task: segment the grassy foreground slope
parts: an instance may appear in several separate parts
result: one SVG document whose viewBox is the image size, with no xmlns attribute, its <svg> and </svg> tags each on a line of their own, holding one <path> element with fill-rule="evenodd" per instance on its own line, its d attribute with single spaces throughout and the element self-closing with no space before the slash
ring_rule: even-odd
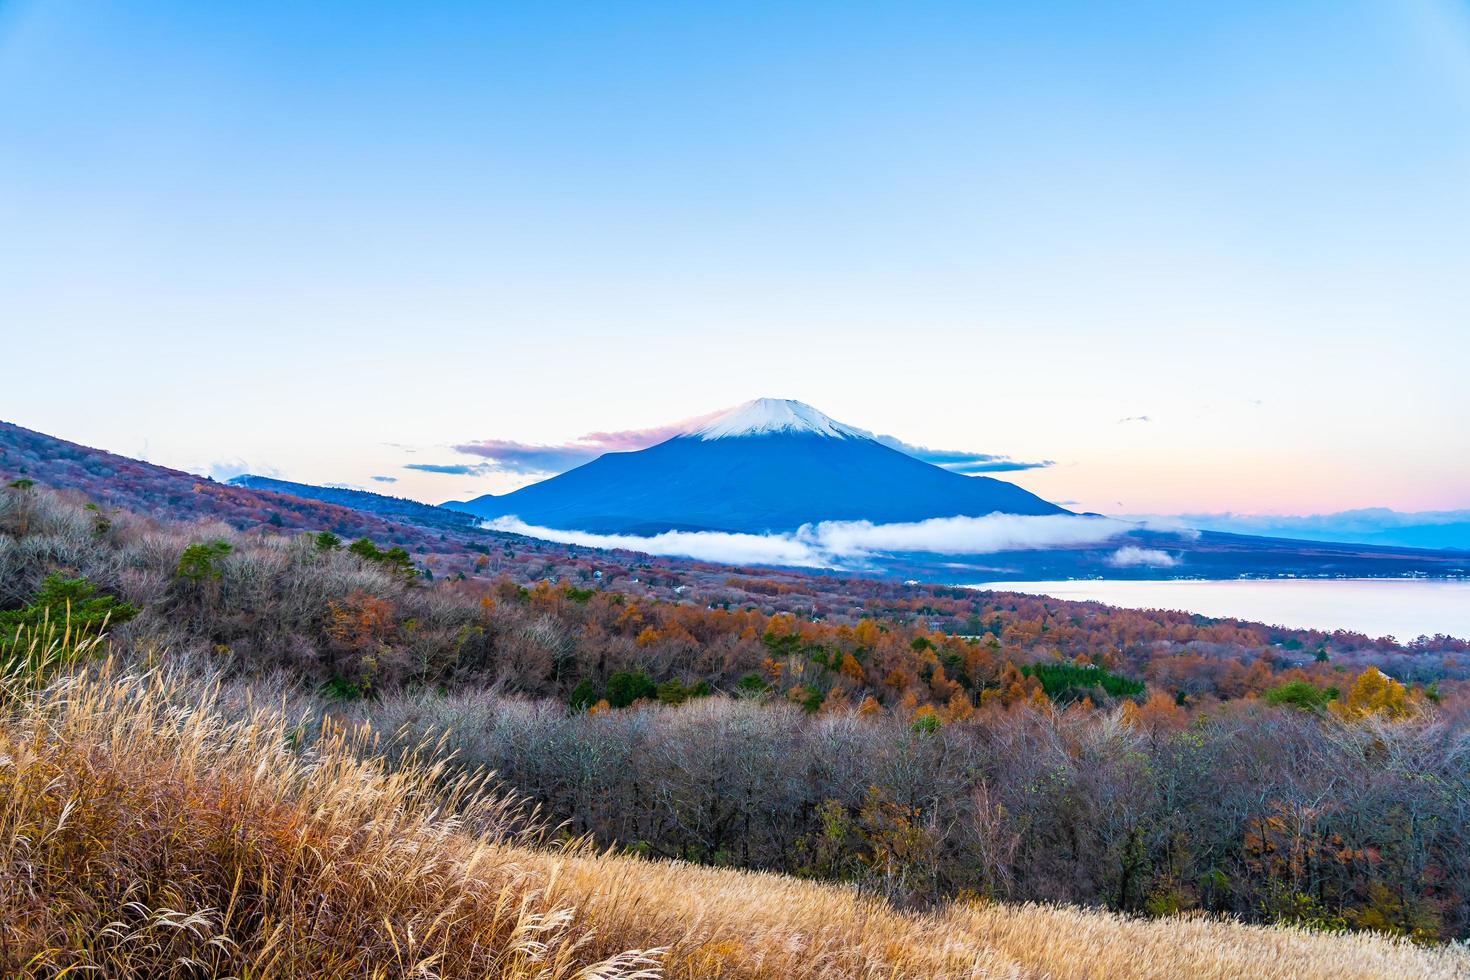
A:
<svg viewBox="0 0 1470 980">
<path fill-rule="evenodd" d="M 441 761 L 389 769 L 373 751 L 371 730 L 329 730 L 314 738 L 246 687 L 222 687 L 178 667 L 125 669 L 106 664 L 42 684 L 11 675 L 0 694 L 0 975 L 144 977 L 891 977 L 1450 977 L 1470 974 L 1470 953 L 1462 947 L 1425 948 L 1370 934 L 1336 935 L 1198 919 L 1134 920 L 1068 908 L 959 904 L 926 914 L 902 913 L 848 889 L 769 875 L 650 861 L 540 845 L 516 805 L 485 790 L 482 778 L 449 778 Z M 33 642 L 24 659 L 33 669 L 69 644 Z"/>
</svg>

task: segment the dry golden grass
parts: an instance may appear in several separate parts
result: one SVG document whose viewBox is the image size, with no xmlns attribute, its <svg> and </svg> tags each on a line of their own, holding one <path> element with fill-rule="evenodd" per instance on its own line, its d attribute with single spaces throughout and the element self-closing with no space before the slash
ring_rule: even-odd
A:
<svg viewBox="0 0 1470 980">
<path fill-rule="evenodd" d="M 934 915 L 905 914 L 841 888 L 772 875 L 605 856 L 521 854 L 520 863 L 555 878 L 553 894 L 598 923 L 601 934 L 622 944 L 667 946 L 666 977 L 827 977 L 1230 978 L 1470 977 L 1470 950 L 1460 947 L 1425 948 L 1367 933 L 1335 935 L 1298 929 L 1252 926 L 1203 917 L 1147 920 L 1070 907 L 960 903 Z"/>
<path fill-rule="evenodd" d="M 116 977 L 648 976 L 654 959 L 637 951 L 596 958 L 581 950 L 571 908 L 551 904 L 539 877 L 507 860 L 503 840 L 509 807 L 474 780 L 447 780 L 432 764 L 389 773 L 378 761 L 359 762 L 352 733 L 329 734 L 308 754 L 292 750 L 294 727 L 268 709 L 229 723 L 217 708 L 217 691 L 160 672 L 115 676 L 105 667 L 94 676 L 70 678 L 12 702 L 0 732 L 0 974 L 7 977 L 94 973 Z"/>
<path fill-rule="evenodd" d="M 1470 975 L 1470 955 L 1463 949 L 1426 949 L 1368 935 L 1335 936 L 1198 919 L 1142 921 L 1073 909 L 961 905 L 928 915 L 902 914 L 846 889 L 780 877 L 546 848 L 514 833 L 515 808 L 474 779 L 450 779 L 433 760 L 392 772 L 364 750 L 369 732 L 330 732 L 304 753 L 291 720 L 268 708 L 227 712 L 216 688 L 170 672 L 124 673 L 106 666 L 44 687 L 9 682 L 0 697 L 0 970 L 4 977 L 87 975 L 114 977 L 715 977 L 1446 977 Z"/>
</svg>

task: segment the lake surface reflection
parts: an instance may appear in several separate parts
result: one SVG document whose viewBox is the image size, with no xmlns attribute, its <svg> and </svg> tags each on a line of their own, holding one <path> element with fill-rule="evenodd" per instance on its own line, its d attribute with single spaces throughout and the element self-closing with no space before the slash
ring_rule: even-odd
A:
<svg viewBox="0 0 1470 980">
<path fill-rule="evenodd" d="M 1155 581 L 1079 581 L 986 583 L 972 587 L 1050 596 L 1060 599 L 1094 600 L 1121 607 L 1181 610 L 1214 617 L 1230 617 L 1295 628 L 1348 629 L 1376 637 L 1388 635 L 1405 642 L 1421 635 L 1443 634 L 1470 638 L 1470 581 L 1399 579 L 1316 580 L 1311 579 L 1205 581 L 1179 580 Z"/>
</svg>

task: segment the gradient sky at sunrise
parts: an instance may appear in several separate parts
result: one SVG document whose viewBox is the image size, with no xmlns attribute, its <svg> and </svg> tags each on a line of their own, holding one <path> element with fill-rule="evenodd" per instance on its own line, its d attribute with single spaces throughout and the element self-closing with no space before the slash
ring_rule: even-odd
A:
<svg viewBox="0 0 1470 980">
<path fill-rule="evenodd" d="M 246 469 L 440 500 L 506 490 L 531 478 L 453 448 L 489 439 L 559 447 L 590 432 L 640 430 L 763 396 L 801 398 L 840 420 L 926 446 L 1056 462 L 1005 476 L 1050 499 L 1105 513 L 1318 512 L 1373 505 L 1416 511 L 1470 506 L 1470 11 L 1448 0 L 1233 3 L 355 4 L 0 2 L 0 418 L 90 445 L 220 476 Z M 407 468 L 479 467 L 469 476 Z"/>
</svg>

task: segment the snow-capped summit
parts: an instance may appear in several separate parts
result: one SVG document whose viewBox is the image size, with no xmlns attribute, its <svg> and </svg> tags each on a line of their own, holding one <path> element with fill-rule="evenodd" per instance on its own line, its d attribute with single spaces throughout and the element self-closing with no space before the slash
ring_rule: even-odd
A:
<svg viewBox="0 0 1470 980">
<path fill-rule="evenodd" d="M 836 421 L 811 405 L 792 399 L 758 398 L 722 413 L 685 435 L 704 440 L 778 434 L 809 434 L 835 438 L 873 438 L 871 433 Z"/>
</svg>

